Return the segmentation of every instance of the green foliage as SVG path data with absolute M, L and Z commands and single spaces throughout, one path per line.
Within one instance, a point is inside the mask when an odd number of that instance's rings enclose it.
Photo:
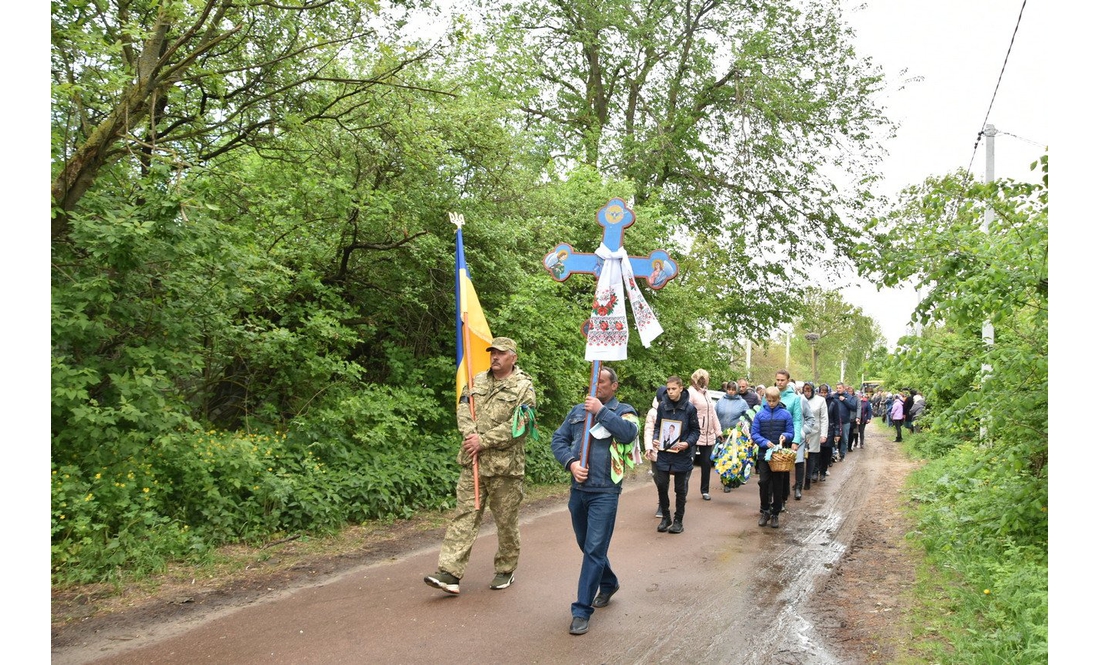
M 863 269 L 888 286 L 912 279 L 927 293 L 915 316 L 925 325 L 920 334 L 901 339 L 899 353 L 876 362 L 889 388 L 913 387 L 924 393 L 928 406 L 920 421 L 925 433 L 907 440 L 931 461 L 911 478 L 918 530 L 912 535 L 924 548 L 930 562 L 940 570 L 945 599 L 924 595 L 928 615 L 938 615 L 934 628 L 951 642 L 951 654 L 936 653 L 937 658 L 955 663 L 1042 662 L 1047 655 L 1048 533 L 1047 158 L 1041 158 L 1042 183 L 1034 185 L 1006 181 L 980 185 L 961 175 L 931 180 L 904 193 L 901 202 L 885 216 L 868 223 L 872 241 L 859 249 Z M 981 333 L 984 320 L 993 322 L 996 342 L 988 346 Z M 993 212 L 988 225 L 983 223 L 987 209 Z
M 996 450 L 964 444 L 926 465 L 911 478 L 911 491 L 916 503 L 917 531 L 911 535 L 923 545 L 929 560 L 954 580 L 942 587 L 955 612 L 942 620 L 953 647 L 950 662 L 971 663 L 1006 662 L 1040 662 L 1046 658 L 1048 633 L 1047 478 L 1017 468 L 1015 463 Z M 932 436 L 915 437 L 927 448 L 946 443 Z

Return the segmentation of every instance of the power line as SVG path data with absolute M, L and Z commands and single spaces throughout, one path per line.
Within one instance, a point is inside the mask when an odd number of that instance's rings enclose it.
M 1015 38 L 1019 28 L 1023 13 L 1027 0 L 1023 0 L 1016 24 L 996 85 L 985 117 L 982 122 L 979 132 L 972 151 L 972 155 L 968 166 L 967 173 L 969 174 L 977 149 L 982 137 L 1002 79 L 1005 71 Z
M 1040 148 L 1046 148 L 1047 146 L 1043 144 L 1024 137 L 1019 136 L 1009 132 L 999 129 L 997 131 L 998 135 L 1008 136 L 1025 142 Z

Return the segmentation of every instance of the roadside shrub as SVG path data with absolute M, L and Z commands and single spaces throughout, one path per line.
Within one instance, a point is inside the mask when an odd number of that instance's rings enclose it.
M 925 465 L 910 478 L 912 496 L 917 502 L 915 513 L 918 528 L 911 536 L 922 545 L 930 562 L 952 581 L 939 585 L 953 610 L 943 615 L 942 632 L 948 635 L 953 649 L 949 660 L 956 663 L 1043 662 L 1047 654 L 1048 584 L 1046 479 L 1044 466 L 1038 477 L 1025 465 L 1016 463 L 1010 447 L 1003 449 L 964 443 Z M 935 445 L 935 437 L 927 437 L 921 445 Z
M 122 568 L 134 577 L 162 570 L 167 560 L 202 557 L 220 545 L 236 542 L 259 542 L 286 532 L 325 532 L 365 520 L 409 518 L 420 509 L 446 509 L 455 506 L 454 487 L 460 470 L 455 460 L 458 442 L 451 413 L 441 413 L 430 389 L 366 386 L 362 390 L 320 406 L 294 422 L 289 429 L 253 432 L 189 429 L 162 435 L 144 447 L 131 444 L 132 454 L 112 464 L 108 452 L 82 465 L 53 463 L 51 470 L 52 516 L 52 570 L 56 584 L 105 581 Z M 550 452 L 551 427 L 541 427 L 542 441 L 527 441 L 529 483 L 562 482 L 566 476 Z

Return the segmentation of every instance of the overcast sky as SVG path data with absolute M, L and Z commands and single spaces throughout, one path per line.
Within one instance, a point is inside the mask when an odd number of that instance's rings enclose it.
M 986 166 L 984 138 L 974 150 L 977 138 L 985 123 L 994 125 L 999 133 L 994 140 L 994 169 L 996 177 L 1011 177 L 1018 180 L 1039 181 L 1029 168 L 1051 141 L 1048 31 L 1051 23 L 1050 3 L 1032 0 L 1020 13 L 1023 0 L 870 0 L 864 3 L 853 1 L 846 6 L 848 20 L 857 33 L 856 48 L 861 55 L 870 57 L 883 68 L 891 91 L 883 99 L 889 117 L 900 125 L 896 138 L 886 143 L 890 155 L 883 165 L 884 180 L 879 193 L 891 195 L 930 176 L 943 175 L 962 168 L 984 179 Z M 878 321 L 891 349 L 904 330 L 919 297 L 913 288 L 880 292 L 869 286 L 844 291 L 844 297 Z M 916 77 L 922 78 L 897 91 L 901 81 Z

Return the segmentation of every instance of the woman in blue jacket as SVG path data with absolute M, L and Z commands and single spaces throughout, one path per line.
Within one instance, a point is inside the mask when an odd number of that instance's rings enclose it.
M 757 468 L 759 476 L 760 515 L 759 526 L 766 526 L 770 520 L 772 528 L 779 528 L 779 514 L 782 510 L 784 491 L 790 483 L 790 472 L 772 472 L 766 458 L 768 450 L 778 449 L 781 445 L 787 449 L 798 445 L 793 443 L 794 437 L 793 417 L 780 400 L 779 389 L 773 386 L 765 390 L 765 404 L 753 419 L 751 430 L 751 438 L 758 445 Z M 783 444 L 779 443 L 782 436 Z

